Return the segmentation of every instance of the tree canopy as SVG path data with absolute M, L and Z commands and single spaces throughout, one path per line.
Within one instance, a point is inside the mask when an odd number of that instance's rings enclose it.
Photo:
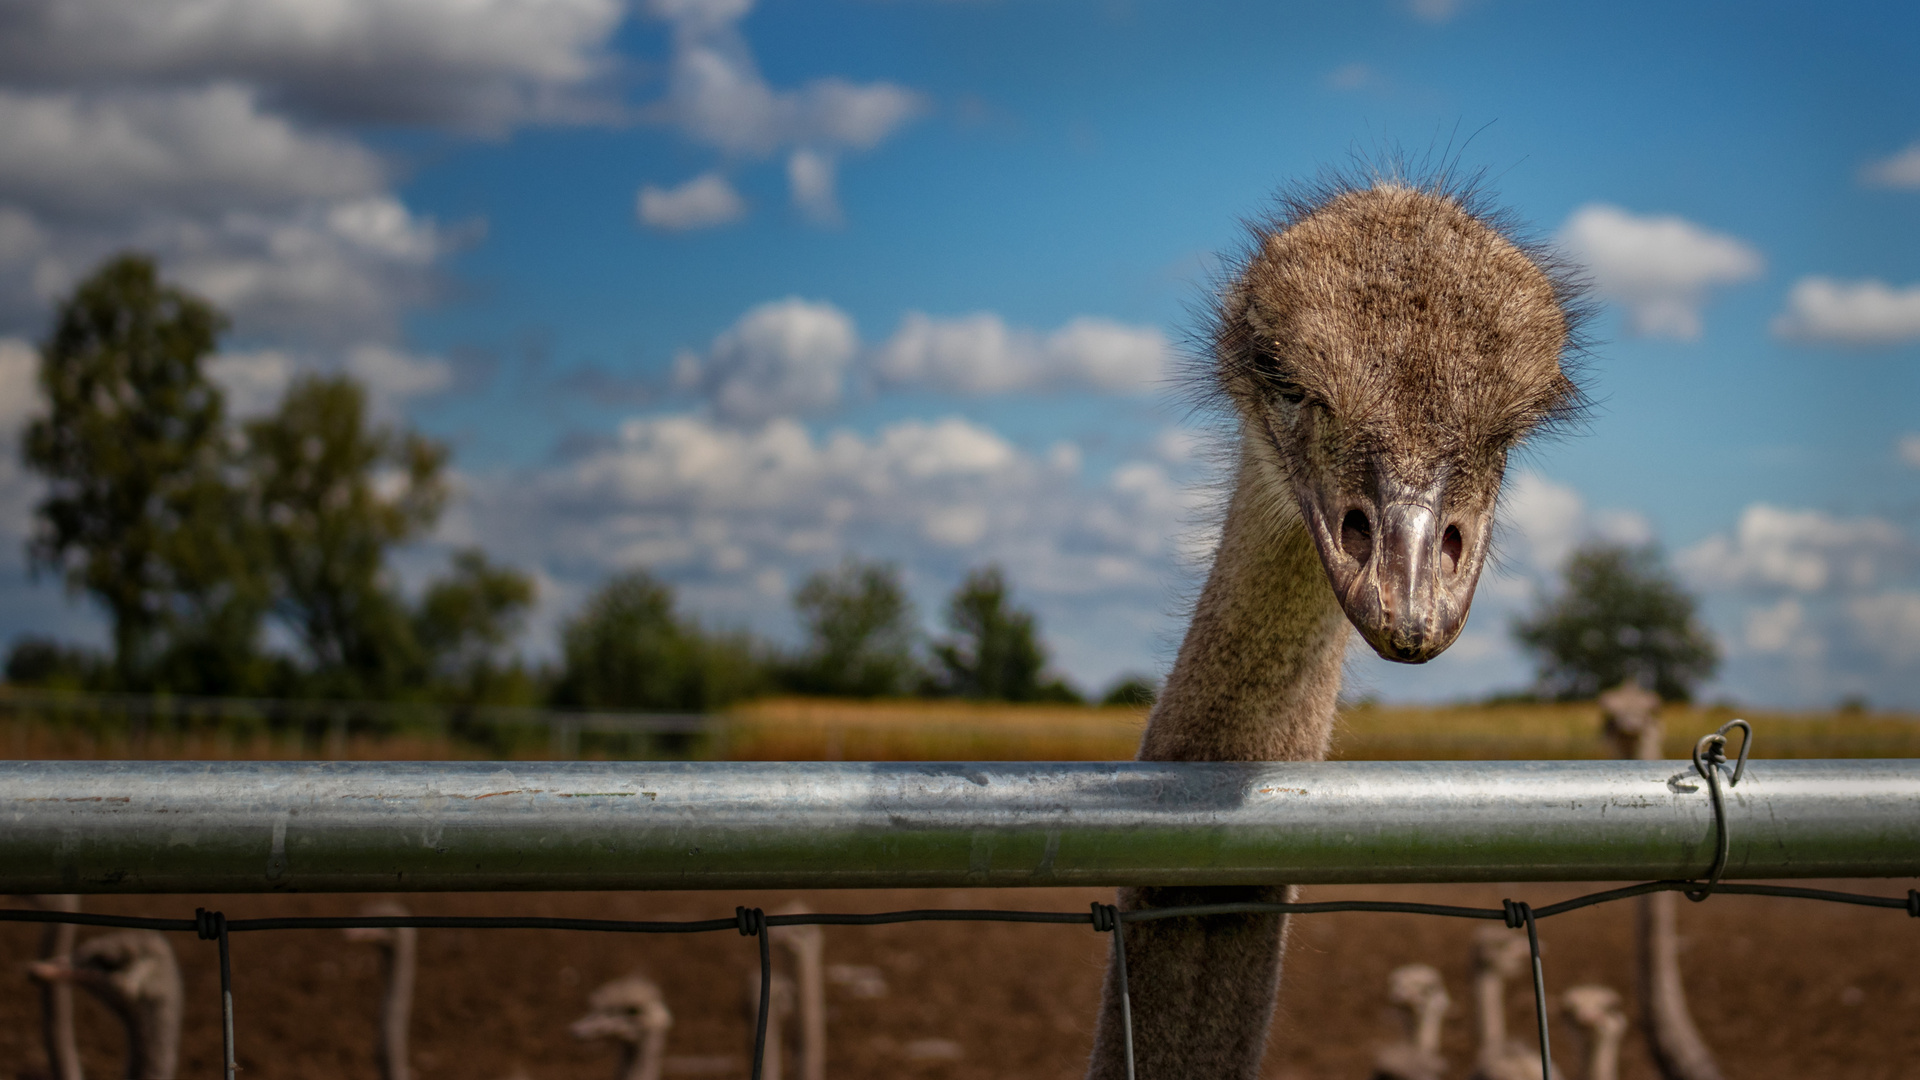
M 105 607 L 113 624 L 113 682 L 123 689 L 218 689 L 242 676 L 263 599 L 236 496 L 226 474 L 232 462 L 222 396 L 203 368 L 227 322 L 211 305 L 161 281 L 150 258 L 128 254 L 108 261 L 61 303 L 50 336 L 41 349 L 40 383 L 48 408 L 24 433 L 23 458 L 48 481 L 28 549 L 32 566 L 62 571 L 70 588 L 90 594 Z
M 1012 606 L 1004 573 L 994 565 L 970 571 L 949 601 L 945 619 L 952 634 L 932 647 L 943 689 L 961 697 L 1022 702 L 1048 700 L 1078 701 L 1080 696 L 1061 679 L 1043 679 L 1048 657 L 1041 643 L 1034 614 Z
M 793 602 L 807 635 L 807 646 L 786 668 L 783 680 L 794 690 L 804 693 L 852 697 L 901 695 L 913 692 L 923 675 L 914 653 L 916 634 L 913 609 L 895 565 L 848 558 L 835 570 L 814 572 L 794 594 Z
M 1717 644 L 1695 618 L 1695 601 L 1667 571 L 1657 547 L 1594 543 L 1578 549 L 1568 558 L 1557 593 L 1540 596 L 1531 611 L 1513 621 L 1512 637 L 1537 660 L 1537 687 L 1543 695 L 1563 699 L 1589 699 L 1606 689 L 1626 681 L 1638 681 L 1668 700 L 1688 700 L 1695 685 L 1711 676 L 1719 660 Z

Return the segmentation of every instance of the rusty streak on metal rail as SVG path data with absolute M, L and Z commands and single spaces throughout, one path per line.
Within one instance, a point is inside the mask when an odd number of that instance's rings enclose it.
M 1684 878 L 1702 875 L 1713 857 L 1713 810 L 1700 778 L 1686 762 L 978 763 L 579 763 L 63 762 L 0 762 L 0 890 L 11 893 L 385 891 L 1424 882 Z M 1920 875 L 1920 760 L 1754 761 L 1728 799 L 1729 879 Z

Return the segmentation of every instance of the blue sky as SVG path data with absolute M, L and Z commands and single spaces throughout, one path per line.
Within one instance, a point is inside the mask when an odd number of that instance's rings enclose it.
M 462 493 L 435 538 L 402 561 L 414 584 L 441 566 L 448 546 L 475 542 L 539 575 L 543 600 L 524 645 L 548 653 L 555 624 L 608 572 L 643 564 L 677 583 L 687 607 L 712 622 L 792 634 L 786 596 L 806 573 L 853 553 L 900 562 L 929 622 L 966 566 L 1002 562 L 1074 679 L 1096 687 L 1124 670 L 1164 671 L 1206 551 L 1212 426 L 1181 403 L 1178 359 L 1213 270 L 1280 185 L 1392 153 L 1483 172 L 1501 203 L 1588 268 L 1602 302 L 1589 380 L 1599 408 L 1582 434 L 1535 448 L 1510 478 L 1503 572 L 1487 579 L 1462 643 L 1420 670 L 1355 658 L 1354 686 L 1395 699 L 1453 699 L 1527 681 L 1504 627 L 1580 538 L 1658 539 L 1695 590 L 1729 657 L 1709 695 L 1767 704 L 1920 704 L 1920 86 L 1913 76 L 1920 15 L 1909 5 L 1569 5 L 1421 0 L 1340 5 L 686 0 L 507 0 L 478 11 L 451 0 L 354 0 L 325 8 L 233 0 L 69 1 L 0 44 L 0 424 L 10 440 L 32 408 L 30 342 L 44 332 L 49 302 L 107 251 L 136 244 L 237 315 L 219 371 L 241 408 L 263 408 L 294 370 L 348 369 L 371 382 L 386 412 L 453 442 Z M 35 484 L 11 460 L 0 468 L 0 632 L 98 633 L 98 618 L 26 574 L 19 555 Z

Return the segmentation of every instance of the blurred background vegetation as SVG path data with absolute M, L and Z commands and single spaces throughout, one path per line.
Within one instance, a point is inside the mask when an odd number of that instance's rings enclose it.
M 345 375 L 301 377 L 267 416 L 236 423 L 206 370 L 227 320 L 208 303 L 160 280 L 151 259 L 130 253 L 108 261 L 64 299 L 41 350 L 40 380 L 49 407 L 24 433 L 24 460 L 47 482 L 28 549 L 31 563 L 107 613 L 112 637 L 107 649 L 28 636 L 11 643 L 0 700 L 17 756 L 725 756 L 769 758 L 1130 758 L 1157 686 L 1149 675 L 1126 675 L 1090 698 L 1051 670 L 1040 627 L 999 567 L 977 567 L 955 585 L 936 636 L 925 634 L 895 566 L 853 557 L 809 577 L 792 596 L 801 644 L 787 648 L 679 611 L 671 588 L 640 568 L 607 580 L 561 626 L 557 658 L 531 663 L 514 648 L 537 591 L 532 577 L 475 549 L 454 552 L 441 573 L 407 595 L 391 564 L 396 551 L 430 533 L 448 499 L 448 447 L 373 416 L 366 389 Z M 1570 556 L 1559 590 L 1543 593 L 1510 632 L 1537 660 L 1537 684 L 1489 703 L 1447 710 L 1355 706 L 1346 711 L 1336 752 L 1352 757 L 1554 757 L 1599 755 L 1593 707 L 1569 704 L 1633 680 L 1671 702 L 1668 730 L 1682 743 L 1725 717 L 1684 704 L 1717 664 L 1718 651 L 1657 549 L 1593 544 Z M 1830 717 L 1782 717 L 1768 752 L 1910 754 L 1914 724 L 1853 709 Z

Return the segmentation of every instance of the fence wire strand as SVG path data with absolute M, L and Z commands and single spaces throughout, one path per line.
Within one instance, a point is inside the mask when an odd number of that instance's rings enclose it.
M 1543 1063 L 1549 1056 L 1546 993 L 1539 949 L 1538 920 L 1654 892 L 1698 890 L 1700 881 L 1662 880 L 1594 892 L 1540 907 L 1509 899 L 1499 908 L 1388 901 L 1254 902 L 1125 910 L 1095 902 L 1089 912 L 1000 909 L 918 909 L 871 913 L 804 913 L 769 915 L 759 908 L 739 907 L 734 918 L 673 921 L 643 921 L 541 917 L 443 916 L 315 916 L 230 919 L 220 912 L 198 909 L 194 918 L 163 918 L 25 909 L 0 909 L 0 922 L 47 923 L 194 933 L 219 945 L 225 1076 L 234 1080 L 237 1069 L 229 946 L 230 934 L 276 930 L 374 928 L 470 929 L 523 929 L 651 934 L 698 933 L 732 930 L 757 939 L 760 980 L 752 1074 L 755 1080 L 762 1075 L 768 1029 L 771 988 L 771 930 L 785 926 L 869 926 L 917 922 L 992 922 L 1083 925 L 1113 935 L 1113 954 L 1119 991 L 1126 1077 L 1135 1078 L 1130 986 L 1126 974 L 1124 927 L 1129 923 L 1235 914 L 1395 913 L 1496 921 L 1527 931 L 1532 962 L 1533 994 Z M 1777 897 L 1899 910 L 1920 919 L 1920 888 L 1898 897 L 1769 884 L 1720 882 L 1711 890 L 1717 894 Z
M 1110 933 L 1123 1036 L 1125 1077 L 1136 1080 L 1130 991 L 1123 928 L 1129 923 L 1235 914 L 1314 915 L 1332 913 L 1393 913 L 1499 921 L 1527 932 L 1543 1078 L 1551 1075 L 1547 1003 L 1537 921 L 1605 903 L 1663 891 L 1677 891 L 1698 902 L 1714 894 L 1764 896 L 1904 910 L 1909 917 L 1920 918 L 1920 889 L 1909 889 L 1905 898 L 1782 885 L 1721 882 L 1731 844 L 1721 787 L 1728 731 L 1738 726 L 1744 735 L 1736 765 L 1725 781 L 1729 789 L 1739 784 L 1752 745 L 1753 731 L 1744 720 L 1734 720 L 1698 740 L 1692 763 L 1706 781 L 1714 813 L 1715 856 L 1706 880 L 1659 880 L 1598 891 L 1539 907 L 1507 898 L 1499 908 L 1388 901 L 1248 902 L 1125 910 L 1095 901 L 1087 913 L 1006 909 L 915 909 L 873 913 L 802 913 L 767 915 L 761 908 L 737 907 L 733 918 L 669 921 L 639 921 L 523 916 L 317 916 L 228 919 L 222 912 L 197 909 L 194 918 L 175 919 L 30 909 L 0 909 L 0 922 L 48 923 L 194 933 L 218 944 L 223 1028 L 223 1060 L 226 1080 L 236 1080 L 237 1065 L 230 955 L 231 933 L 303 929 L 401 928 L 438 929 L 521 929 L 656 934 L 702 933 L 731 930 L 756 939 L 760 978 L 751 1078 L 761 1080 L 768 1035 L 772 980 L 771 930 L 787 926 L 869 926 L 918 922 L 992 922 L 1087 925 L 1097 932 Z

